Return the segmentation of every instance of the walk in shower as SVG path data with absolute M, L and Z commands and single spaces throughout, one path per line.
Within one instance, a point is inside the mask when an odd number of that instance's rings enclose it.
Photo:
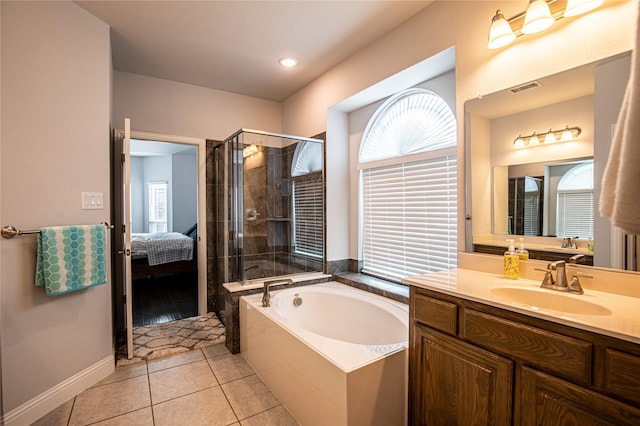
M 324 160 L 323 140 L 275 134 L 255 130 L 241 129 L 215 148 L 215 184 L 214 194 L 216 237 L 216 279 L 218 283 L 231 282 L 247 283 L 253 280 L 311 272 L 322 272 L 324 262 L 324 197 L 323 178 Z

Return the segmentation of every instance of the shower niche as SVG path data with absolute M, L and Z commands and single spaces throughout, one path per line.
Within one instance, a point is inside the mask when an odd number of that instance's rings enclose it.
M 323 140 L 275 134 L 255 130 L 241 129 L 215 148 L 214 160 L 216 185 L 214 190 L 216 254 L 216 281 L 220 284 L 228 282 L 253 283 L 267 279 L 322 271 L 324 263 L 324 169 Z

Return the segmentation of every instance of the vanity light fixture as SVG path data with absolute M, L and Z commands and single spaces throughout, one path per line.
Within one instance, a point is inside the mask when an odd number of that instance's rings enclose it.
M 522 33 L 527 34 L 533 34 L 544 30 L 550 27 L 554 23 L 554 19 L 552 15 L 548 4 L 543 0 L 531 0 L 525 14 L 525 19 L 522 28 Z
M 515 139 L 513 144 L 516 149 L 541 145 L 548 145 L 553 143 L 570 141 L 576 139 L 581 133 L 581 129 L 578 127 L 572 127 L 566 126 L 564 129 L 558 130 L 549 129 L 549 131 L 545 133 L 543 138 L 541 140 L 541 134 L 534 132 L 530 135 L 524 136 L 520 135 Z
M 571 17 L 591 11 L 602 4 L 604 0 L 570 0 L 566 1 L 552 0 L 529 0 L 529 4 L 526 11 L 519 14 L 507 20 L 501 10 L 497 10 L 491 22 L 488 45 L 488 49 L 496 49 L 507 45 L 523 34 L 533 34 L 544 30 L 550 27 L 555 21 L 565 17 Z

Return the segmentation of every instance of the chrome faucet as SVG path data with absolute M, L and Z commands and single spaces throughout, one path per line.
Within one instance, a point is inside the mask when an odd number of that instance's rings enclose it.
M 569 263 L 573 264 L 582 263 L 586 260 L 584 259 L 586 259 L 584 254 L 577 254 L 571 257 L 570 256 Z
M 262 307 L 270 307 L 270 295 L 269 288 L 271 285 L 282 284 L 293 284 L 293 281 L 290 279 L 277 279 L 275 280 L 265 281 L 264 284 L 263 294 L 262 301 Z
M 564 238 L 563 241 L 562 246 L 560 247 L 565 248 L 576 249 L 577 247 L 575 241 L 572 240 L 572 238 Z M 575 239 L 579 238 L 577 237 L 573 238 Z
M 592 278 L 587 275 L 574 274 L 570 282 L 567 281 L 566 268 L 566 262 L 561 260 L 550 263 L 547 266 L 547 270 L 536 269 L 547 273 L 546 274 L 540 287 L 558 291 L 569 292 L 579 294 L 583 294 L 584 292 L 580 283 L 579 278 L 580 276 Z M 572 258 L 569 262 L 574 263 L 578 260 Z M 552 271 L 556 271 L 556 278 L 553 277 Z

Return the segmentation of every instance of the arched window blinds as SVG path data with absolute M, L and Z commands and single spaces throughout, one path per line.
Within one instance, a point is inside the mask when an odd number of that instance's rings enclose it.
M 456 121 L 451 109 L 439 95 L 423 89 L 411 89 L 390 98 L 375 113 L 366 128 L 361 145 L 359 157 L 361 172 L 362 216 L 362 248 L 363 272 L 397 281 L 407 276 L 457 267 L 457 204 Z
M 593 161 L 589 161 L 575 166 L 565 173 L 558 184 L 556 217 L 557 225 L 557 237 L 569 238 L 577 237 L 584 238 L 593 237 L 594 211 L 594 196 L 593 192 L 594 184 L 594 178 Z
M 410 89 L 391 98 L 378 109 L 367 126 L 360 149 L 359 160 L 362 163 L 429 151 L 455 146 L 456 142 L 456 122 L 452 111 L 443 99 L 435 93 L 421 89 Z

